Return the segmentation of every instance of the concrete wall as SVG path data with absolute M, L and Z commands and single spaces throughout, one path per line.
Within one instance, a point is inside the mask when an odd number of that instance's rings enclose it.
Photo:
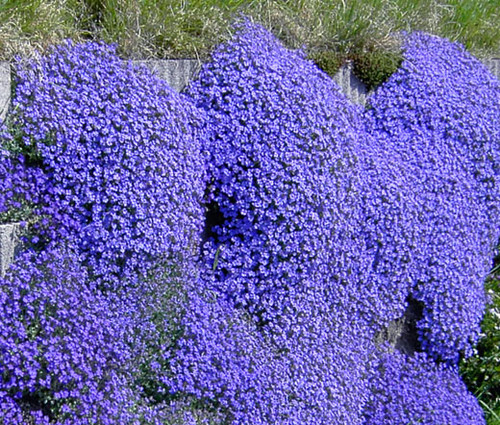
M 364 84 L 354 75 L 353 70 L 352 63 L 348 62 L 349 63 L 344 64 L 333 78 L 333 79 L 340 87 L 343 93 L 353 102 L 361 105 L 365 105 L 368 92 Z
M 418 348 L 415 329 L 415 324 L 419 317 L 418 306 L 410 304 L 408 309 L 403 317 L 395 321 L 377 335 L 376 343 L 388 343 L 403 352 L 410 354 Z M 136 63 L 145 65 L 154 71 L 160 79 L 164 79 L 175 91 L 180 91 L 194 78 L 201 68 L 200 62 L 196 60 L 152 60 L 150 61 L 137 61 Z M 18 224 L 0 225 L 0 277 L 4 275 L 9 265 L 13 260 L 20 245 L 19 239 L 20 229 Z M 355 103 L 364 105 L 368 94 L 364 84 L 352 73 L 352 64 L 348 63 L 342 67 L 334 78 L 346 95 Z M 0 120 L 5 119 L 10 100 L 11 83 L 10 64 L 0 61 Z M 485 65 L 500 79 L 500 58 L 485 61 Z
M 21 231 L 19 224 L 4 224 L 0 226 L 0 277 L 4 276 L 5 273 L 9 266 L 12 262 L 14 258 L 16 253 L 20 247 L 20 243 L 19 239 Z
M 156 73 L 159 78 L 164 79 L 175 91 L 180 91 L 188 84 L 191 79 L 195 78 L 201 67 L 201 63 L 197 60 L 182 59 L 180 60 L 160 60 L 138 61 L 135 62 L 149 67 Z M 341 88 L 344 93 L 354 102 L 360 104 L 364 104 L 368 94 L 366 88 L 352 72 L 352 64 L 348 63 L 342 67 L 334 78 Z M 0 62 L 0 120 L 5 119 L 10 101 L 11 85 L 11 74 L 9 62 Z M 0 227 L 0 273 L 3 273 L 8 263 L 12 260 L 15 244 L 11 241 L 17 231 L 13 228 L 4 225 Z M 500 58 L 493 58 L 484 61 L 485 65 L 500 79 Z
M 495 75 L 500 81 L 500 58 L 490 58 L 492 59 L 487 59 L 482 62 L 489 68 L 489 69 L 493 75 Z
M 201 68 L 201 62 L 196 60 L 184 59 L 180 59 L 176 60 L 159 60 L 137 61 L 133 63 L 144 65 L 151 69 L 159 78 L 165 80 L 172 88 L 178 92 L 182 91 L 187 84 L 193 79 L 194 79 Z
M 0 62 L 0 121 L 4 120 L 7 113 L 10 102 L 11 84 L 11 78 L 10 65 L 6 62 Z
M 175 90 L 179 92 L 194 78 L 195 78 L 201 67 L 201 63 L 197 60 L 183 59 L 177 60 L 157 60 L 135 61 L 135 63 L 145 65 L 154 71 L 159 78 L 163 79 Z M 355 103 L 364 105 L 369 94 L 361 81 L 353 73 L 351 63 L 344 64 L 333 79 L 337 82 L 345 94 Z M 6 62 L 0 62 L 0 120 L 5 119 L 10 100 L 11 84 L 10 64 Z M 500 80 L 500 58 L 484 59 L 484 63 Z

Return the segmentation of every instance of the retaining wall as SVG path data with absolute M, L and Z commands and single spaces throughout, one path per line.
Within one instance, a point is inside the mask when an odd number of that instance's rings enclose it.
M 185 60 L 160 60 L 136 61 L 136 63 L 148 66 L 156 73 L 159 78 L 163 79 L 174 89 L 179 92 L 195 77 L 201 66 L 200 61 L 183 59 Z M 388 342 L 401 351 L 408 353 L 414 352 L 417 347 L 417 343 L 414 330 L 417 319 L 416 306 L 410 305 L 404 317 L 395 321 L 375 338 L 377 342 Z M 16 251 L 20 246 L 19 238 L 20 228 L 18 224 L 0 225 L 0 276 L 3 276 L 9 265 L 14 259 Z M 368 94 L 365 86 L 354 74 L 352 70 L 352 64 L 346 63 L 333 78 L 339 85 L 343 91 L 353 102 L 364 105 Z M 0 62 L 0 120 L 4 120 L 9 107 L 11 91 L 11 72 L 10 65 L 5 62 Z M 500 58 L 494 58 L 483 61 L 485 65 L 500 79 Z
M 165 80 L 173 89 L 179 92 L 194 78 L 201 67 L 201 63 L 197 60 L 183 59 L 177 60 L 158 60 L 136 61 L 136 63 L 145 65 L 152 69 L 160 78 Z M 364 105 L 368 94 L 365 85 L 353 74 L 351 62 L 341 66 L 339 72 L 332 78 L 338 83 L 342 90 L 353 102 Z M 10 64 L 6 62 L 0 62 L 0 120 L 4 120 L 7 113 L 10 101 L 11 91 L 11 71 Z M 500 79 L 500 58 L 484 59 L 484 63 L 491 71 L 495 75 Z
M 10 264 L 13 262 L 16 252 L 20 249 L 21 245 L 19 237 L 21 232 L 20 225 L 16 223 L 12 224 L 6 224 L 0 225 L 0 277 L 4 276 L 5 273 Z

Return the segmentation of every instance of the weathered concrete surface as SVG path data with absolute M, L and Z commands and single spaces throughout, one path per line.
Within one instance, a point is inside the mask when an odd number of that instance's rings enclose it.
M 494 75 L 499 79 L 500 79 L 500 58 L 494 58 L 490 59 L 487 59 L 482 62 L 489 68 L 489 69 L 492 73 Z
M 408 302 L 408 306 L 402 318 L 396 320 L 390 323 L 389 326 L 378 333 L 375 338 L 375 343 L 379 345 L 385 343 L 405 354 L 411 355 L 420 350 L 416 325 L 418 321 L 422 318 L 422 306 L 419 302 L 410 299 Z
M 365 105 L 368 93 L 366 88 L 364 84 L 354 75 L 352 67 L 352 63 L 348 62 L 341 67 L 333 79 L 340 87 L 343 93 L 353 102 L 361 105 Z
M 12 263 L 15 257 L 17 250 L 19 250 L 21 245 L 20 240 L 21 228 L 19 224 L 15 223 L 13 224 L 4 224 L 0 225 L 0 277 L 4 276 L 6 271 L 11 263 Z
M 173 60 L 160 60 L 134 61 L 138 64 L 143 64 L 155 72 L 158 77 L 166 81 L 172 88 L 178 92 L 182 91 L 191 80 L 195 78 L 201 67 L 201 63 L 197 60 L 187 59 L 179 59 Z
M 9 106 L 10 102 L 11 86 L 11 79 L 10 64 L 7 62 L 0 62 L 0 122 L 4 120 L 6 116 Z

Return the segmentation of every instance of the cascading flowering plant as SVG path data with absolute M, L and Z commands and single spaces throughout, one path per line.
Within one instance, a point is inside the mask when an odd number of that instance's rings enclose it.
M 36 216 L 31 241 L 35 245 L 5 277 L 0 290 L 0 402 L 3 422 L 63 425 L 91 423 L 320 424 L 397 424 L 414 420 L 432 424 L 484 424 L 478 403 L 461 382 L 455 364 L 477 340 L 485 299 L 482 287 L 498 234 L 498 142 L 500 119 L 499 82 L 457 44 L 419 33 L 406 37 L 401 68 L 370 97 L 367 111 L 349 103 L 338 87 L 300 52 L 289 51 L 262 27 L 244 20 L 232 40 L 220 47 L 181 96 L 146 70 L 121 61 L 109 45 L 65 43 L 37 61 L 19 65 L 12 135 L 2 135 L 3 147 L 17 146 L 24 156 L 0 150 L 0 214 L 24 201 Z M 422 312 L 417 324 L 421 352 L 411 356 L 375 346 L 376 333 L 401 316 L 410 302 L 419 304 Z
M 15 139 L 20 148 L 33 153 L 31 158 L 46 177 L 46 186 L 41 188 L 35 212 L 42 218 L 38 221 L 39 237 L 49 241 L 61 237 L 75 237 L 92 275 L 102 279 L 104 285 L 118 285 L 121 278 L 136 273 L 142 266 L 165 256 L 193 256 L 197 248 L 196 238 L 203 224 L 203 211 L 201 204 L 204 188 L 204 165 L 200 144 L 203 137 L 202 119 L 198 111 L 149 70 L 123 61 L 117 57 L 113 47 L 95 43 L 77 45 L 67 42 L 38 60 L 18 64 L 16 90 L 10 122 L 15 129 Z

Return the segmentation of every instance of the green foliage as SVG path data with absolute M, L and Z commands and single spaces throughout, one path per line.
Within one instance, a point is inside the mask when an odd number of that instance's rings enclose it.
M 289 48 L 305 47 L 312 58 L 319 52 L 330 51 L 339 58 L 371 54 L 370 47 L 386 49 L 393 44 L 394 35 L 402 31 L 423 30 L 460 42 L 478 56 L 497 54 L 500 48 L 500 14 L 497 0 L 476 1 L 472 0 L 286 0 L 191 0 L 12 0 L 0 0 L 0 58 L 9 59 L 16 54 L 31 55 L 35 49 L 41 50 L 66 38 L 77 40 L 92 38 L 117 43 L 121 54 L 129 58 L 202 57 L 208 55 L 214 46 L 231 36 L 233 20 L 243 14 L 271 29 Z M 324 54 L 320 53 L 319 66 L 325 64 Z M 332 72 L 329 64 L 325 71 Z
M 368 90 L 372 90 L 387 80 L 399 67 L 402 61 L 402 56 L 400 52 L 393 51 L 382 49 L 378 50 L 372 49 L 363 54 L 359 54 L 354 61 L 353 71 L 358 78 L 365 84 Z
M 488 307 L 482 323 L 483 338 L 481 339 L 476 348 L 476 354 L 472 357 L 462 362 L 461 367 L 461 373 L 469 389 L 475 394 L 484 410 L 489 425 L 500 425 L 500 281 L 499 276 L 494 276 L 486 281 L 486 289 L 491 301 Z
M 333 77 L 339 70 L 343 63 L 343 59 L 341 55 L 338 54 L 333 51 L 323 51 L 313 52 L 308 55 L 308 58 L 312 60 L 319 68 L 329 75 Z

